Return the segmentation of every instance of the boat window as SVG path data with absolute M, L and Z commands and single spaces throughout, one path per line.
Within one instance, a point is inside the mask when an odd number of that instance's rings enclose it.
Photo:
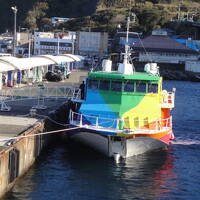
M 111 86 L 111 90 L 113 91 L 117 91 L 121 92 L 122 90 L 122 82 L 118 81 L 112 81 Z
M 89 84 L 88 85 L 89 89 L 95 89 L 93 90 L 98 89 L 98 80 L 89 80 Z
M 148 93 L 158 93 L 158 84 L 150 84 L 152 83 L 148 84 Z
M 136 92 L 145 93 L 146 93 L 146 84 L 147 83 L 143 82 L 139 81 L 141 82 L 136 82 Z
M 109 90 L 110 88 L 110 81 L 106 80 L 101 80 L 100 83 L 99 89 L 102 90 Z
M 134 83 L 129 81 L 126 81 L 124 84 L 124 92 L 134 92 Z

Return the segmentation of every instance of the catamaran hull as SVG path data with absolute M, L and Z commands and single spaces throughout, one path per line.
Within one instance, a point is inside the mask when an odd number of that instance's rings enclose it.
M 114 136 L 104 136 L 91 132 L 85 131 L 82 131 L 78 132 L 74 133 L 76 134 L 71 134 L 71 138 L 76 141 L 80 142 L 100 152 L 109 157 L 111 157 L 115 155 L 115 154 L 119 154 L 121 158 L 125 158 L 130 157 L 136 155 L 143 154 L 143 153 L 158 149 L 165 149 L 168 145 L 168 144 L 159 139 L 152 138 L 148 137 L 143 137 L 131 138 L 129 139 L 124 137 Z M 171 134 L 168 134 L 169 139 L 171 136 Z

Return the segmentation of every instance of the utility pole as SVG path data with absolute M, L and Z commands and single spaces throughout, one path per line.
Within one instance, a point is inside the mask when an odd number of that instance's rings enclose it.
M 59 37 L 59 33 L 57 33 L 57 55 L 61 54 L 60 53 L 59 48 L 60 50 L 60 44 Z
M 13 43 L 13 56 L 15 56 L 16 52 L 16 44 L 17 40 L 16 35 L 17 37 L 16 32 L 16 23 L 17 11 L 18 11 L 16 6 L 10 8 L 13 10 L 14 16 L 14 28 Z
M 30 59 L 31 52 L 31 48 L 32 36 L 32 32 L 30 37 L 30 31 L 28 29 L 28 56 Z

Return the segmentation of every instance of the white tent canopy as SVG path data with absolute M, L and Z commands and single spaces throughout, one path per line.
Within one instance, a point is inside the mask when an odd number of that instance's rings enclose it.
M 9 71 L 13 71 L 16 69 L 14 67 L 6 63 L 0 62 L 0 73 Z
M 20 65 L 18 66 L 20 69 L 21 70 L 30 69 L 36 67 L 46 66 L 50 65 L 54 65 L 55 63 L 54 61 L 41 57 L 31 57 L 29 58 L 22 58 L 20 59 L 20 63 L 19 63 Z M 21 67 L 19 66 L 21 65 Z
M 8 68 L 11 67 L 15 69 L 13 70 L 17 70 L 18 69 L 16 65 L 15 66 L 15 62 L 19 61 L 18 60 L 18 58 L 9 56 L 4 56 L 0 57 L 0 66 L 4 64 L 6 64 Z M 8 71 L 10 70 L 5 70 Z
M 80 62 L 82 59 L 82 57 L 80 56 L 69 54 L 62 54 L 57 56 L 49 55 L 44 55 L 27 58 L 18 58 L 10 56 L 0 57 L 0 72 L 12 71 L 21 70 L 27 70 L 36 67 L 46 66 L 51 65 L 67 63 L 74 62 Z
M 60 56 L 46 55 L 40 55 L 42 56 L 38 56 L 41 57 L 46 58 L 54 62 L 56 63 L 54 64 L 58 64 L 67 63 L 74 62 L 74 59 L 71 58 L 67 56 Z
M 81 56 L 70 54 L 63 54 L 59 56 L 66 56 L 73 59 L 75 62 L 80 62 L 80 61 L 85 59 Z
M 55 64 L 54 62 L 44 58 L 34 57 L 28 58 L 24 58 L 8 57 L 0 57 L 0 68 L 2 64 L 5 63 L 8 65 L 6 66 L 11 66 L 15 69 L 9 70 L 6 71 L 19 70 L 25 70 L 30 69 L 34 67 L 48 65 Z

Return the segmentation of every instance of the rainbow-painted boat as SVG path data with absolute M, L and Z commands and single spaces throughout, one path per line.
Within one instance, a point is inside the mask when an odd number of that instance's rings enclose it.
M 72 133 L 71 137 L 88 145 L 110 157 L 114 156 L 117 160 L 120 156 L 124 158 L 143 153 L 149 151 L 162 148 L 166 148 L 174 137 L 172 130 L 172 118 L 169 111 L 174 107 L 175 90 L 168 92 L 162 89 L 162 79 L 159 75 L 158 66 L 154 63 L 145 64 L 145 72 L 135 72 L 133 66 L 129 61 L 129 46 L 126 44 L 123 63 L 119 63 L 118 71 L 112 71 L 111 61 L 103 61 L 103 70 L 98 72 L 90 72 L 85 83 L 85 93 L 82 101 L 73 100 L 74 104 L 80 104 L 72 107 L 77 108 L 70 111 L 70 125 L 80 128 Z
M 172 118 L 170 115 L 170 111 L 174 106 L 174 91 L 169 93 L 162 89 L 162 78 L 159 76 L 150 75 L 149 73 L 145 73 L 122 74 L 118 72 L 109 71 L 102 71 L 100 72 L 93 72 L 89 73 L 86 83 L 85 94 L 84 100 L 82 101 L 79 109 L 70 113 L 70 121 L 71 125 L 80 127 L 79 131 L 74 132 L 72 137 L 81 141 L 109 156 L 114 156 L 114 154 L 118 154 L 123 158 L 143 153 L 154 149 L 165 148 L 170 142 L 174 138 L 172 130 Z

